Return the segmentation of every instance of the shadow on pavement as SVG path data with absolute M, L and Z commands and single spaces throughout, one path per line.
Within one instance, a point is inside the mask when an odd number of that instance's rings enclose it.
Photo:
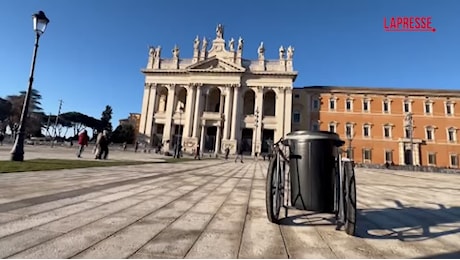
M 430 208 L 408 207 L 404 206 L 400 201 L 394 200 L 397 207 L 393 208 L 359 210 L 357 218 L 357 237 L 373 239 L 396 239 L 402 241 L 419 241 L 437 238 L 448 235 L 460 233 L 460 207 L 446 207 L 441 204 L 434 204 L 439 206 L 437 209 Z
M 445 253 L 439 254 L 427 256 L 426 257 L 416 258 L 419 259 L 456 259 L 460 258 L 460 251 L 455 251 L 457 252 Z

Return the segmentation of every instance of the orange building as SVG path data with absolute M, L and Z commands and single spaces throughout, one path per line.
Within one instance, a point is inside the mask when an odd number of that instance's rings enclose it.
M 135 135 L 135 140 L 137 140 L 137 136 L 139 132 L 140 124 L 140 120 L 141 114 L 139 113 L 130 113 L 129 117 L 125 119 L 120 119 L 119 122 L 120 125 L 129 124 L 130 124 L 134 127 Z
M 359 163 L 383 164 L 387 162 L 399 165 L 411 165 L 431 166 L 455 168 L 459 167 L 460 144 L 458 140 L 458 129 L 460 125 L 460 110 L 457 104 L 460 100 L 460 91 L 443 90 L 343 87 L 320 87 L 295 88 L 293 91 L 292 130 L 320 130 L 336 132 L 346 143 L 343 148 L 347 151 L 347 155 Z

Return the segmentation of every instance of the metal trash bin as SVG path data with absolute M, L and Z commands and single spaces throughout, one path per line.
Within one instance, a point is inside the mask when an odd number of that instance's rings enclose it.
M 292 206 L 298 209 L 303 210 L 332 213 L 334 209 L 334 168 L 338 147 L 342 146 L 344 143 L 336 133 L 323 131 L 297 131 L 288 134 L 286 138 L 288 142 L 290 151 L 290 172 L 291 198 Z

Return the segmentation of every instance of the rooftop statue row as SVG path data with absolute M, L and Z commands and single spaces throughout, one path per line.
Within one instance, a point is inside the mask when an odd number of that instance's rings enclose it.
M 208 59 L 208 57 L 215 56 L 228 62 L 237 64 L 240 66 L 250 67 L 255 70 L 261 70 L 292 71 L 292 63 L 294 52 L 294 48 L 290 46 L 286 48 L 282 46 L 278 49 L 279 55 L 277 60 L 266 60 L 264 43 L 262 41 L 257 49 L 258 59 L 253 61 L 243 58 L 243 53 L 244 41 L 240 36 L 237 41 L 231 37 L 227 44 L 224 38 L 224 28 L 220 23 L 216 28 L 216 35 L 214 40 L 210 41 L 205 37 L 200 41 L 200 39 L 197 35 L 193 42 L 193 56 L 188 59 L 180 59 L 180 49 L 176 44 L 172 50 L 172 59 L 161 59 L 161 47 L 149 46 L 149 60 L 147 68 L 157 69 L 164 68 L 170 68 L 177 69 L 187 67 L 186 63 L 190 65 Z M 170 63 L 173 65 L 166 65 Z

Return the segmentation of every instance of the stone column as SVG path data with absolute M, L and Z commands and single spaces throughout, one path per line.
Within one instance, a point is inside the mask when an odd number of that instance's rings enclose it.
M 198 130 L 200 126 L 200 121 L 201 113 L 200 109 L 202 101 L 202 86 L 197 86 L 196 93 L 195 107 L 194 112 L 193 131 L 192 136 L 198 138 L 200 137 L 199 134 Z
M 222 92 L 220 95 L 219 108 L 219 112 L 221 115 L 224 111 L 223 112 L 224 108 L 224 95 Z
M 204 147 L 205 131 L 205 126 L 200 124 L 201 126 L 201 130 L 199 142 L 200 142 L 200 150 L 202 154 L 204 151 Z
M 284 90 L 280 88 L 279 88 L 275 90 L 276 96 L 276 108 L 275 115 L 277 119 L 280 119 L 280 121 L 277 121 L 275 134 L 274 138 L 274 142 L 278 141 L 280 138 L 284 136 L 284 121 L 285 115 L 284 117 L 285 111 L 285 99 Z M 288 108 L 291 109 L 293 108 Z
M 172 85 L 168 87 L 167 107 L 166 110 L 166 122 L 164 128 L 163 137 L 163 141 L 165 141 L 170 140 L 169 144 L 168 149 L 170 149 L 172 144 L 171 139 L 171 134 L 172 118 L 174 114 L 174 108 L 176 96 L 175 91 L 176 85 Z
M 257 88 L 256 97 L 256 110 L 258 107 L 259 113 L 258 124 L 256 130 L 255 128 L 256 135 L 254 145 L 255 143 L 254 153 L 260 153 L 261 147 L 262 133 L 263 123 L 262 125 L 263 117 L 263 109 L 264 111 L 263 102 L 263 87 L 259 87 Z
M 238 130 L 239 132 L 240 124 L 238 116 L 239 113 L 238 102 L 240 90 L 240 86 L 236 86 L 234 89 L 233 100 L 232 122 L 231 135 L 230 139 L 232 140 L 236 140 L 237 137 L 236 134 Z
M 292 118 L 291 120 L 292 112 L 292 87 L 290 87 L 285 89 L 285 100 L 284 127 L 283 136 L 284 136 L 291 132 L 291 126 Z
M 232 94 L 231 96 L 232 90 L 231 92 L 232 88 L 228 86 L 227 85 L 226 92 L 225 104 L 224 115 L 224 124 L 223 135 L 223 139 L 226 140 L 229 138 L 229 127 L 231 126 L 230 123 L 231 117 L 232 119 L 230 112 L 231 112 L 230 108 L 232 100 Z
M 193 86 L 189 86 L 187 90 L 187 95 L 185 109 L 184 128 L 183 133 L 184 137 L 188 138 L 191 137 L 191 129 L 193 128 L 192 123 L 193 125 L 193 108 L 195 97 L 194 98 L 195 92 L 195 87 Z
M 215 150 L 214 154 L 216 154 L 220 153 L 221 139 L 221 126 L 218 126 L 217 129 L 216 137 Z
M 146 123 L 146 128 L 145 130 L 146 134 L 149 138 L 149 142 L 151 143 L 152 141 L 153 131 L 154 129 L 152 128 L 156 103 L 156 95 L 157 89 L 156 84 L 151 84 L 150 89 L 149 101 L 148 108 Z
M 146 129 L 146 125 L 148 114 L 148 110 L 150 94 L 150 84 L 146 83 L 145 83 L 144 87 L 144 91 L 143 98 L 141 114 L 139 132 L 141 134 L 147 134 Z

